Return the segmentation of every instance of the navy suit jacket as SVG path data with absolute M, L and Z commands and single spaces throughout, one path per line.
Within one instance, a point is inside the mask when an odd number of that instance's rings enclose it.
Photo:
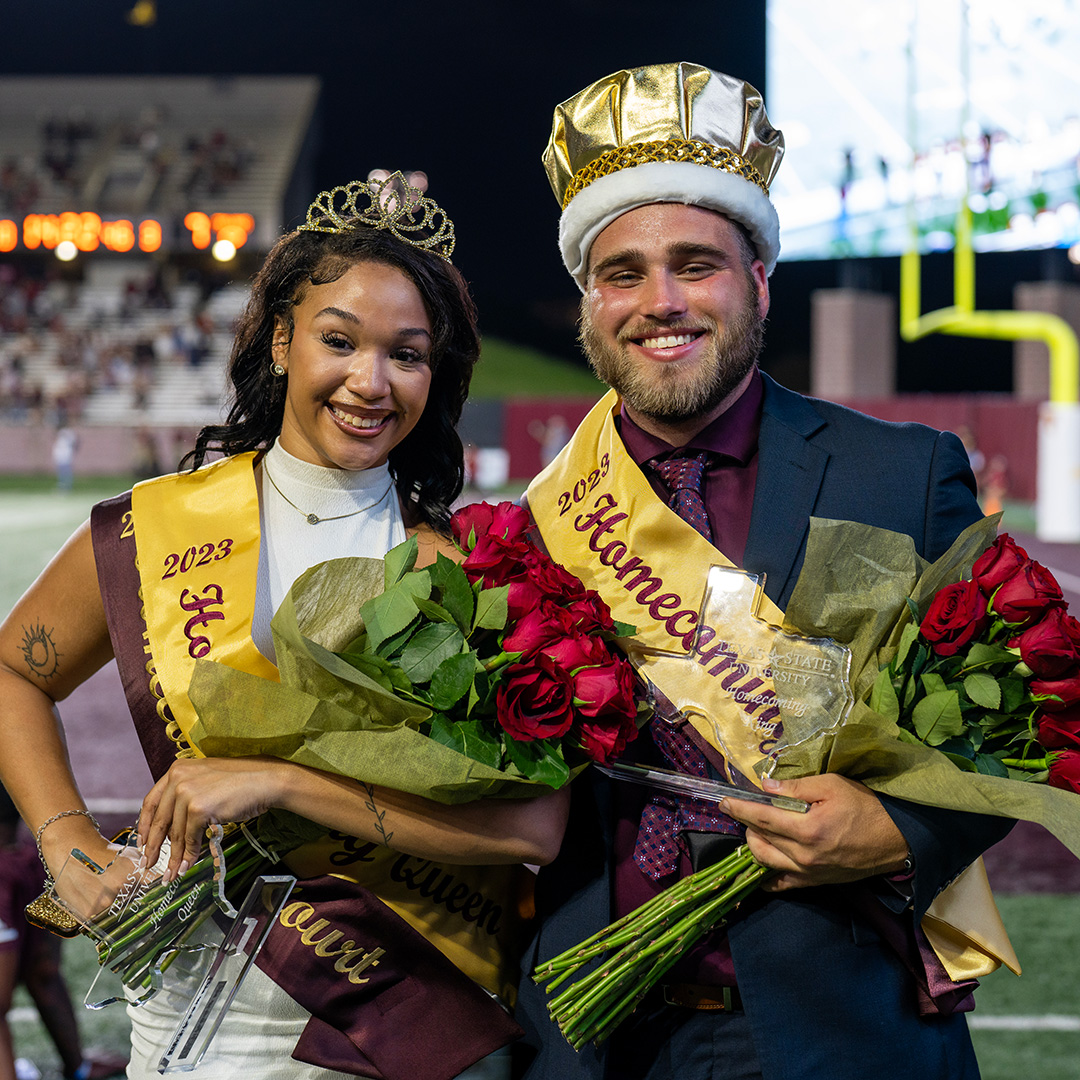
M 738 983 L 765 1080 L 968 1080 L 979 1076 L 963 1016 L 920 1018 L 911 974 L 860 913 L 853 896 L 869 884 L 758 895 L 730 924 L 728 935 Z M 757 481 L 744 567 L 766 575 L 765 591 L 783 609 L 798 578 L 811 516 L 860 521 L 910 535 L 919 553 L 931 561 L 942 555 L 961 530 L 981 516 L 965 451 L 957 437 L 917 424 L 887 424 L 832 403 L 792 393 L 765 376 Z M 525 958 L 523 971 L 569 947 L 612 920 L 610 857 L 613 824 L 608 783 L 590 772 L 575 783 L 567 838 L 556 862 L 541 871 L 537 885 L 538 932 Z M 912 905 L 901 917 L 918 921 L 937 893 L 984 850 L 1007 833 L 1012 821 L 940 810 L 879 796 L 908 842 L 916 864 Z M 517 1015 L 538 1055 L 525 1074 L 528 1080 L 573 1080 L 604 1076 L 605 1049 L 588 1047 L 576 1055 L 546 1016 L 544 997 L 525 975 Z

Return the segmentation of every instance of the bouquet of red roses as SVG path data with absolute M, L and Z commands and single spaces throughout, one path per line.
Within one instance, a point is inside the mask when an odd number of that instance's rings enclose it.
M 1040 822 L 1080 857 L 1080 623 L 1066 613 L 1061 591 L 1053 576 L 1006 536 L 994 539 L 996 518 L 975 523 L 932 565 L 919 558 L 909 537 L 852 522 L 812 519 L 804 565 L 786 611 L 784 630 L 842 641 L 851 652 L 850 682 L 857 699 L 846 721 L 763 761 L 763 773 L 790 778 L 828 771 L 849 776 L 876 790 L 926 804 Z M 617 922 L 537 968 L 532 978 L 551 989 L 577 978 L 548 1001 L 549 1012 L 574 1048 L 606 1039 L 674 963 L 707 932 L 721 924 L 768 872 L 743 846 L 719 863 L 685 878 Z M 787 688 L 779 710 L 813 708 L 796 683 Z M 586 974 L 584 966 L 602 956 L 604 961 Z
M 905 626 L 895 658 L 882 670 L 871 696 L 870 707 L 899 724 L 902 736 L 938 749 L 963 771 L 1037 782 L 1080 793 L 1080 622 L 1066 612 L 1061 588 L 1049 570 L 1031 558 L 1005 533 L 974 562 L 970 579 L 944 586 L 936 593 L 920 623 Z
M 451 525 L 461 562 L 440 553 L 430 565 L 417 568 L 418 546 L 415 536 L 380 559 L 335 559 L 311 568 L 296 581 L 272 621 L 280 683 L 273 682 L 205 660 L 198 664 L 188 692 L 199 715 L 191 740 L 208 756 L 270 755 L 452 804 L 482 797 L 523 797 L 565 784 L 575 768 L 615 757 L 636 734 L 638 706 L 633 669 L 614 641 L 635 631 L 613 621 L 605 601 L 556 564 L 530 540 L 528 511 L 508 503 L 468 505 L 454 514 Z M 261 835 L 272 838 L 264 820 Z

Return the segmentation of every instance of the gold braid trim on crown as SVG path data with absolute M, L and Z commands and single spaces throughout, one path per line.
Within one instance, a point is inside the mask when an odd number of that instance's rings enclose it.
M 330 233 L 344 233 L 360 225 L 390 232 L 399 239 L 418 248 L 432 251 L 448 262 L 455 246 L 454 225 L 437 203 L 408 182 L 399 170 L 382 181 L 356 181 L 320 193 L 308 209 L 306 221 L 297 230 Z M 356 205 L 362 195 L 370 204 L 362 208 Z
M 653 162 L 687 162 L 708 166 L 737 175 L 755 184 L 768 197 L 769 191 L 766 182 L 755 166 L 733 150 L 697 140 L 678 140 L 673 139 L 630 144 L 614 148 L 596 158 L 574 174 L 563 196 L 562 206 L 564 210 L 575 196 L 597 179 L 631 167 Z

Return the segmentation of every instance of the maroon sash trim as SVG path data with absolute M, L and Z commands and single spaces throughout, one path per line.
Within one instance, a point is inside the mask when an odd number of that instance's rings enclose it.
M 166 723 L 172 719 L 167 704 L 151 692 L 151 672 L 146 669 L 150 658 L 139 600 L 140 580 L 136 562 L 136 544 L 130 516 L 132 495 L 129 491 L 96 505 L 91 512 L 91 534 L 99 585 L 113 648 L 126 699 L 145 758 L 155 781 L 162 776 L 176 759 L 177 748 L 165 734 Z M 159 703 L 166 717 L 158 714 Z
M 470 1065 L 521 1036 L 523 1031 L 493 998 L 366 888 L 340 877 L 322 877 L 300 881 L 279 921 L 274 924 L 255 963 L 312 1016 L 291 1056 L 316 1066 L 380 1080 L 450 1080 Z M 130 713 L 154 780 L 163 775 L 174 761 L 177 748 L 166 735 L 168 705 L 153 694 L 141 608 L 134 533 L 130 526 L 131 492 L 95 505 L 91 515 L 91 532 L 99 583 L 112 643 Z

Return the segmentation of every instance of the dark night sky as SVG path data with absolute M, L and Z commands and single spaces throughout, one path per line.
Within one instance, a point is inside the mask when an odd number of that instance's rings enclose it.
M 626 66 L 687 59 L 742 76 L 761 88 L 764 80 L 764 0 L 735 3 L 720 0 L 548 0 L 540 5 L 501 0 L 372 4 L 348 0 L 158 0 L 157 24 L 149 28 L 130 27 L 125 17 L 135 0 L 6 0 L 0 37 L 0 72 L 7 74 L 318 74 L 323 80 L 321 144 L 315 165 L 318 189 L 365 175 L 373 167 L 423 168 L 431 178 L 430 193 L 449 211 L 459 233 L 455 262 L 472 282 L 486 329 L 572 352 L 572 339 L 565 329 L 546 340 L 541 312 L 572 310 L 577 291 L 563 270 L 555 244 L 558 209 L 539 164 L 554 106 L 600 76 Z

